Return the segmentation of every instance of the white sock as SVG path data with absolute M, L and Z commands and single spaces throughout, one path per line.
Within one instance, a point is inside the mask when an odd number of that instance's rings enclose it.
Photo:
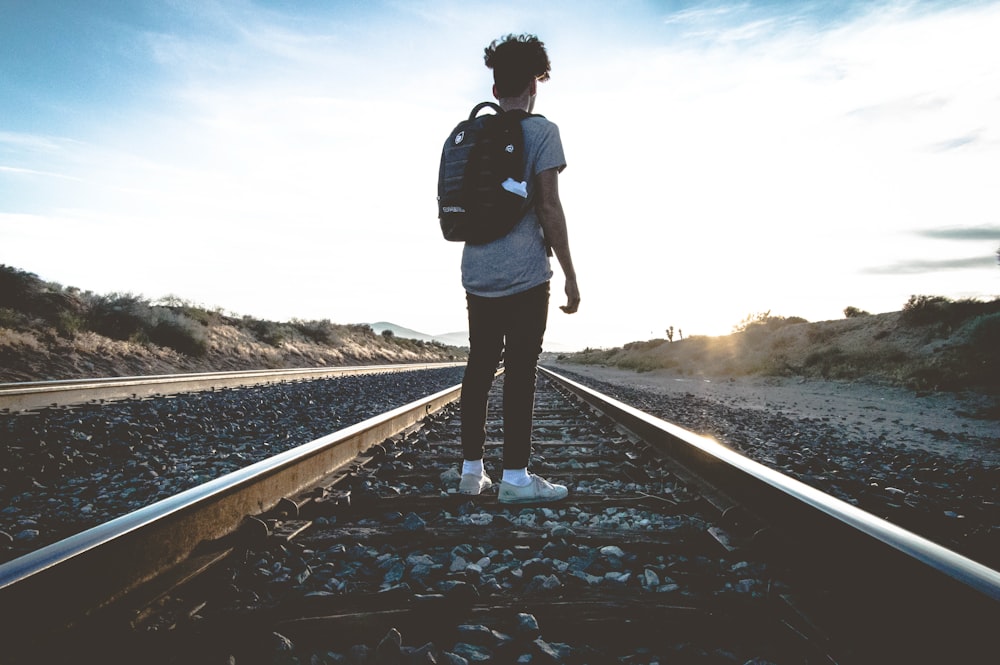
M 483 459 L 477 460 L 463 460 L 462 471 L 462 475 L 470 474 L 480 476 L 484 475 L 484 466 Z
M 503 471 L 502 481 L 518 486 L 525 486 L 530 484 L 531 480 L 526 468 L 518 469 L 505 469 Z

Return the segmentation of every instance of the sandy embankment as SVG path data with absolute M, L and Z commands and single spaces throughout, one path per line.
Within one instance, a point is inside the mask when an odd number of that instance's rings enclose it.
M 992 405 L 995 400 L 982 394 L 937 392 L 918 395 L 910 390 L 857 381 L 852 382 L 768 377 L 742 377 L 720 380 L 687 377 L 663 370 L 640 373 L 616 368 L 552 362 L 544 364 L 554 371 L 573 373 L 614 384 L 659 394 L 676 396 L 690 394 L 731 408 L 776 411 L 791 419 L 816 419 L 855 434 L 858 440 L 884 439 L 889 444 L 923 449 L 956 460 L 972 459 L 981 460 L 989 466 L 1000 467 L 1000 421 L 975 416 Z

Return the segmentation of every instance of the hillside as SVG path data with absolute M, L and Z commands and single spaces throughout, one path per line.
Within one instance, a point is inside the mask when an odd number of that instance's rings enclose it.
M 152 303 L 131 294 L 98 295 L 44 281 L 34 274 L 0 264 L 0 382 L 230 370 L 464 360 L 468 349 L 443 343 L 442 339 L 410 339 L 411 331 L 388 323 L 341 325 L 326 320 L 278 322 L 226 315 L 174 299 Z M 872 315 L 852 310 L 846 319 L 811 323 L 798 319 L 763 315 L 743 323 L 737 332 L 726 336 L 633 342 L 620 348 L 593 350 L 559 356 L 561 362 L 622 368 L 640 371 L 667 370 L 681 375 L 720 378 L 744 376 L 792 376 L 851 380 L 859 378 L 916 389 L 974 390 L 1000 395 L 1000 302 L 954 301 L 939 297 L 913 296 L 899 312 Z
M 376 334 L 389 334 L 403 338 L 428 342 L 436 342 L 447 346 L 462 347 L 468 347 L 468 332 L 462 331 L 431 335 L 423 333 L 388 322 L 378 322 L 369 324 Z
M 1000 299 L 989 302 L 949 300 L 941 297 L 913 296 L 901 311 L 874 315 L 858 312 L 846 319 L 811 323 L 793 318 L 763 316 L 730 335 L 717 337 L 697 336 L 671 342 L 665 338 L 631 343 L 619 348 L 585 351 L 560 357 L 561 362 L 614 367 L 640 371 L 669 370 L 681 375 L 720 378 L 755 375 L 811 377 L 829 379 L 864 379 L 921 390 L 973 390 L 1000 394 Z
M 368 324 L 340 325 L 327 320 L 278 322 L 226 315 L 174 299 L 153 303 L 131 294 L 98 295 L 48 282 L 31 273 L 0 265 L 0 382 L 47 380 L 191 372 L 465 360 L 466 351 L 433 341 L 413 340 L 375 332 Z

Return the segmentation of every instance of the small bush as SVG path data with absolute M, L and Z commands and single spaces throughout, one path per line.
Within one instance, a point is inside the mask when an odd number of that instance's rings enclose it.
M 870 316 L 870 312 L 851 306 L 847 306 L 843 311 L 845 318 L 856 318 Z
M 623 347 L 624 350 L 629 351 L 644 351 L 654 349 L 668 342 L 667 340 L 660 338 L 655 338 L 647 341 L 638 341 L 626 343 Z
M 58 335 L 67 339 L 72 339 L 78 333 L 86 329 L 86 320 L 83 315 L 65 311 L 56 315 L 52 323 L 55 328 Z
M 1000 311 L 975 317 L 969 324 L 968 346 L 956 350 L 954 364 L 970 384 L 977 385 L 996 393 L 1000 393 L 1000 345 L 997 340 L 1000 340 Z
M 354 334 L 358 334 L 364 337 L 375 338 L 376 334 L 369 324 L 350 324 L 346 326 L 348 331 Z
M 5 265 L 0 264 L 0 307 L 13 309 L 24 312 L 31 312 L 34 302 L 41 290 L 41 282 L 37 275 Z
M 209 346 L 204 326 L 182 314 L 177 313 L 165 308 L 157 308 L 156 316 L 158 320 L 148 331 L 146 335 L 151 343 L 170 348 L 187 355 L 198 357 L 204 356 L 207 352 Z
M 733 333 L 748 332 L 773 331 L 786 326 L 795 324 L 808 323 L 805 318 L 794 316 L 790 317 L 776 316 L 772 316 L 769 311 L 763 313 L 751 314 L 746 317 L 740 323 L 733 327 Z
M 91 304 L 88 319 L 89 326 L 93 331 L 110 338 L 125 341 L 144 342 L 148 340 L 146 332 L 154 326 L 156 322 L 152 309 L 149 304 L 138 296 L 127 293 L 115 293 L 104 296 L 97 296 Z
M 753 326 L 765 324 L 770 318 L 770 309 L 766 312 L 752 313 L 747 315 L 741 322 L 733 326 L 732 332 L 736 333 L 745 331 Z
M 243 322 L 244 326 L 249 330 L 261 341 L 272 346 L 278 347 L 292 336 L 293 331 L 288 325 L 271 321 L 258 320 L 248 317 L 244 317 Z
M 154 306 L 164 307 L 184 316 L 189 319 L 207 327 L 221 323 L 223 318 L 219 311 L 211 311 L 174 295 L 168 295 L 155 302 Z
M 21 329 L 29 321 L 22 313 L 12 308 L 6 307 L 0 307 L 0 328 L 7 328 L 15 330 Z
M 212 310 L 212 311 L 197 307 L 184 308 L 183 313 L 188 317 L 206 327 L 222 324 L 226 322 L 226 318 L 220 310 Z
M 995 353 L 1000 347 L 1000 312 L 978 316 L 970 325 L 970 333 L 969 340 L 973 347 L 993 350 Z
M 86 325 L 82 317 L 83 305 L 76 293 L 63 289 L 59 284 L 42 282 L 36 275 L 4 265 L 0 265 L 0 307 L 20 313 L 20 326 L 29 326 L 32 318 L 37 317 L 54 327 L 60 336 L 71 337 Z
M 341 339 L 336 330 L 336 326 L 327 319 L 315 321 L 304 321 L 293 319 L 292 324 L 303 336 L 317 344 L 326 345 L 334 345 L 340 343 Z
M 907 325 L 916 326 L 935 324 L 941 324 L 952 327 L 960 324 L 974 316 L 992 313 L 1000 311 L 1000 298 L 992 301 L 981 301 L 974 299 L 965 299 L 956 301 L 940 296 L 919 296 L 913 295 L 905 305 L 901 313 L 901 321 Z
M 943 313 L 950 300 L 940 296 L 912 295 L 902 309 L 901 321 L 909 325 L 924 325 L 940 321 L 943 317 Z
M 132 294 L 112 294 L 107 296 L 96 296 L 92 300 L 87 319 L 90 329 L 109 338 L 140 343 L 148 343 L 173 349 L 186 355 L 204 356 L 208 349 L 208 340 L 205 326 L 198 321 L 189 317 L 185 313 L 166 306 L 154 306 L 140 297 Z M 72 330 L 74 323 L 70 318 L 63 321 L 68 330 Z

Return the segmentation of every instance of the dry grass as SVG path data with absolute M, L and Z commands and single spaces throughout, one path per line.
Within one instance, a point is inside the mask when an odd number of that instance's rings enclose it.
M 21 381 L 213 371 L 465 360 L 465 351 L 440 344 L 378 335 L 367 325 L 340 325 L 327 320 L 278 322 L 225 315 L 216 310 L 207 310 L 174 297 L 154 303 L 132 294 L 97 295 L 43 281 L 33 274 L 0 265 L 0 381 Z
M 1000 392 L 1000 306 L 1000 299 L 989 303 L 953 303 L 930 316 L 914 317 L 912 310 L 813 323 L 787 323 L 751 325 L 731 335 L 716 337 L 697 336 L 673 342 L 662 339 L 631 343 L 619 348 L 587 351 L 562 357 L 565 361 L 645 371 L 664 369 L 684 375 L 716 378 L 753 375 L 798 376 L 851 380 L 862 378 L 920 389 L 973 389 Z
M 0 381 L 22 381 L 214 371 L 426 362 L 464 359 L 464 352 L 453 348 L 427 344 L 422 348 L 406 348 L 374 334 L 346 339 L 336 345 L 321 344 L 302 337 L 287 339 L 276 346 L 258 339 L 250 332 L 235 325 L 219 324 L 206 330 L 207 350 L 199 356 L 190 356 L 173 349 L 148 343 L 111 339 L 92 332 L 78 333 L 71 338 L 56 335 L 53 330 L 15 331 L 0 327 Z

